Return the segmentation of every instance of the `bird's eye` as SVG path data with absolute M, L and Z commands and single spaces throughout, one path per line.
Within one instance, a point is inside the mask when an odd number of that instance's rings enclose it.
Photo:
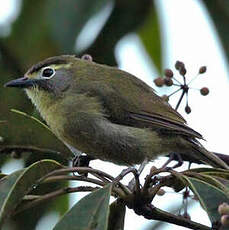
M 51 79 L 55 74 L 55 70 L 53 68 L 49 67 L 45 67 L 45 69 L 44 67 L 41 74 L 42 76 L 42 78 L 49 79 Z

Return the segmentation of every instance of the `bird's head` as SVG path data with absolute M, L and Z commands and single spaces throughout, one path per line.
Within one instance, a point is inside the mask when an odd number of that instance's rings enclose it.
M 63 56 L 52 57 L 38 63 L 33 66 L 25 73 L 24 77 L 20 78 L 10 81 L 5 84 L 6 87 L 12 87 L 23 88 L 30 91 L 36 90 L 36 91 L 44 91 L 58 95 L 66 90 L 71 84 L 73 78 L 75 66 L 81 67 L 79 66 L 82 65 L 86 62 L 79 59 L 72 55 L 61 55 Z
M 85 70 L 88 65 L 88 61 L 77 58 L 73 55 L 63 55 L 49 58 L 32 66 L 24 75 L 24 77 L 9 81 L 5 85 L 5 87 L 15 87 L 25 89 L 28 96 L 36 106 L 41 113 L 42 107 L 47 107 L 54 102 L 59 98 L 65 97 L 75 84 L 75 81 L 83 75 L 82 70 L 86 71 Z

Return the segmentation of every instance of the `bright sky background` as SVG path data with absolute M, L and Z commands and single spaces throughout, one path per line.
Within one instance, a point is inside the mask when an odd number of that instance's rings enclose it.
M 163 25 L 163 41 L 165 45 L 164 52 L 168 57 L 163 66 L 174 69 L 174 64 L 176 60 L 180 60 L 184 62 L 187 68 L 190 79 L 196 75 L 200 66 L 207 65 L 207 73 L 197 79 L 192 86 L 198 88 L 205 86 L 210 88 L 210 94 L 205 97 L 201 96 L 197 90 L 190 91 L 189 99 L 189 103 L 192 109 L 192 114 L 186 115 L 181 108 L 180 112 L 186 119 L 191 127 L 202 133 L 207 141 L 202 143 L 210 150 L 224 153 L 228 153 L 228 137 L 227 133 L 228 127 L 229 108 L 226 101 L 229 96 L 229 91 L 228 70 L 224 55 L 219 44 L 219 40 L 216 34 L 212 34 L 212 23 L 206 14 L 206 10 L 202 5 L 200 0 L 156 0 L 157 6 L 160 11 L 160 18 Z M 141 78 L 155 88 L 153 84 L 153 79 L 157 74 L 151 65 L 150 60 L 138 38 L 135 34 L 131 34 L 122 39 L 119 43 L 116 49 L 116 53 L 120 67 L 121 68 Z M 18 0 L 1 1 L 0 14 L 0 30 L 6 26 L 2 27 L 6 20 L 9 25 L 15 18 L 11 13 L 17 13 L 11 5 Z M 142 229 L 144 223 L 150 223 L 144 219 L 134 214 L 127 217 L 128 224 L 126 230 L 134 229 L 133 230 Z M 168 198 L 156 199 L 154 203 L 156 205 L 156 201 L 160 202 L 160 208 L 167 207 L 171 200 L 176 199 L 182 201 L 181 196 L 174 194 L 169 194 Z M 200 217 L 206 219 L 205 223 L 209 223 L 205 214 L 198 205 L 198 213 L 196 208 L 192 210 L 191 215 L 194 220 L 198 221 Z M 104 168 L 109 172 L 111 163 L 102 163 Z M 116 166 L 111 169 L 117 174 L 120 172 L 120 167 Z M 185 229 L 170 225 L 167 229 Z M 170 101 L 172 105 L 176 105 L 177 97 Z M 101 167 L 101 163 L 97 162 L 93 164 L 96 167 Z M 45 220 L 49 222 L 51 218 L 46 218 Z M 128 209 L 128 214 L 133 212 Z M 38 227 L 37 230 L 43 229 Z
M 210 19 L 206 14 L 206 10 L 201 3 L 201 1 L 195 0 L 157 0 L 157 6 L 160 11 L 160 17 L 164 27 L 163 34 L 163 40 L 167 46 L 164 51 L 168 58 L 165 62 L 165 66 L 174 69 L 174 64 L 176 60 L 180 60 L 184 62 L 187 68 L 190 79 L 198 72 L 200 66 L 207 65 L 207 73 L 198 78 L 192 85 L 192 87 L 200 88 L 206 86 L 210 88 L 210 93 L 207 97 L 200 96 L 199 92 L 195 90 L 190 91 L 189 96 L 189 104 L 192 109 L 192 114 L 186 115 L 183 111 L 183 109 L 179 110 L 186 119 L 189 125 L 202 134 L 207 141 L 203 142 L 204 146 L 210 150 L 227 154 L 228 150 L 227 120 L 229 116 L 229 109 L 225 102 L 229 96 L 229 91 L 228 70 L 224 55 L 219 44 L 219 40 L 216 34 L 212 34 L 213 28 Z M 117 51 L 120 62 L 120 67 L 132 73 L 142 77 L 149 85 L 152 80 L 152 74 L 151 67 L 145 66 L 148 61 L 147 53 L 143 57 L 138 54 L 142 53 L 141 48 L 142 48 L 138 38 L 134 35 L 130 35 L 120 43 L 120 47 Z M 198 221 L 203 220 L 205 224 L 209 222 L 205 212 L 202 212 L 199 206 L 190 211 L 192 219 Z M 181 199 L 175 194 L 170 194 L 168 198 L 159 199 L 160 207 L 167 207 L 170 201 L 176 199 Z M 132 218 L 138 219 L 132 215 L 126 229 L 141 229 L 141 218 L 138 223 L 131 221 Z M 178 100 L 178 96 L 169 102 L 174 106 Z M 176 225 L 175 229 L 185 229 Z M 171 226 L 166 229 L 172 229 L 175 227 Z

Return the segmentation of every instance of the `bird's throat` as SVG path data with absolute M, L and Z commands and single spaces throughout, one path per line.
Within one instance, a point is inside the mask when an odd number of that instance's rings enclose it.
M 49 111 L 51 107 L 55 104 L 55 98 L 49 95 L 51 94 L 43 90 L 39 90 L 38 88 L 29 88 L 25 90 L 27 95 L 35 106 L 44 120 L 49 124 Z

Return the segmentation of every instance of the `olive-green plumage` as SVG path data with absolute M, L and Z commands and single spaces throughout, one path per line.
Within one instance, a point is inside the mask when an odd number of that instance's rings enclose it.
M 25 88 L 27 94 L 57 137 L 61 140 L 75 153 L 79 151 L 84 152 L 96 158 L 113 162 L 118 164 L 131 165 L 141 163 L 146 159 L 151 160 L 155 159 L 157 156 L 174 152 L 185 154 L 190 154 L 195 158 L 200 160 L 215 167 L 228 168 L 227 165 L 213 154 L 204 149 L 199 143 L 197 139 L 202 137 L 199 133 L 188 127 L 181 115 L 174 110 L 171 106 L 154 93 L 153 89 L 134 76 L 128 73 L 115 68 L 80 59 L 70 55 L 63 55 L 47 59 L 35 65 L 29 69 L 23 78 L 14 80 L 6 84 L 6 86 Z

